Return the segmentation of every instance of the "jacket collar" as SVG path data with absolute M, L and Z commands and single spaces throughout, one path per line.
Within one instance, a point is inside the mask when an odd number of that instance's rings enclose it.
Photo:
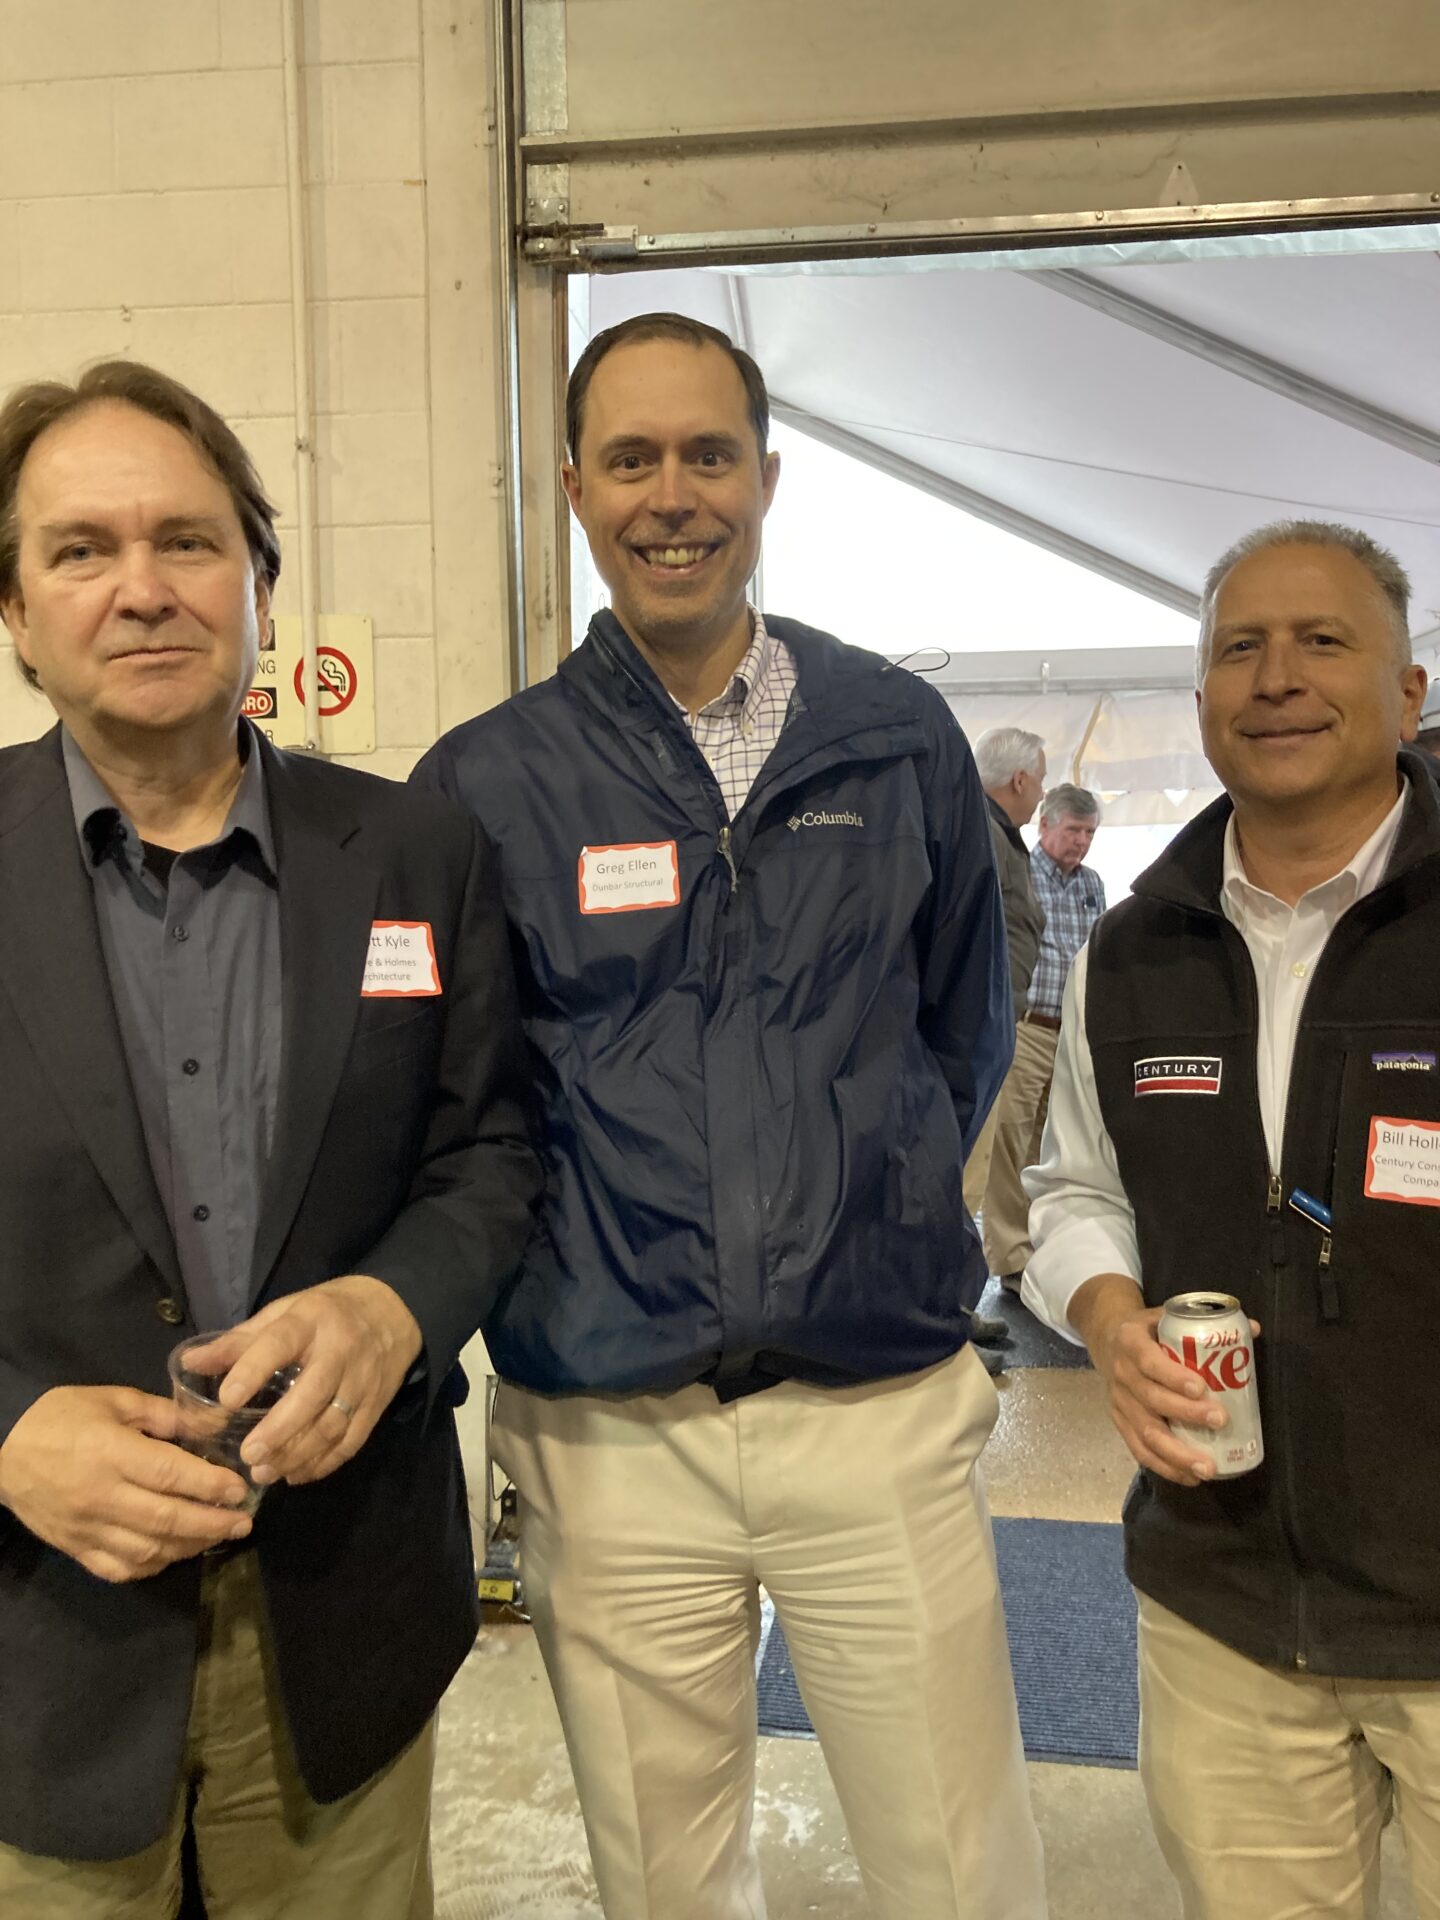
M 795 712 L 805 712 L 821 736 L 841 737 L 879 725 L 914 723 L 920 716 L 915 677 L 873 653 L 845 645 L 829 635 L 787 618 L 766 614 L 765 628 L 772 641 L 786 644 L 796 665 Z M 683 714 L 611 610 L 603 609 L 593 617 L 584 642 L 560 664 L 561 679 L 593 704 L 600 704 L 618 724 L 653 728 L 657 715 L 689 736 Z
M 1003 807 L 986 791 L 985 800 L 992 819 L 1002 830 L 1011 844 L 1020 854 L 1028 859 L 1028 850 L 1019 830 Z
M 1224 840 L 1233 805 L 1228 795 L 1222 795 L 1180 831 L 1161 856 L 1134 881 L 1133 893 L 1208 913 L 1220 913 L 1224 866 Z M 1399 772 L 1408 785 L 1407 799 L 1382 887 L 1423 860 L 1440 854 L 1440 780 L 1427 757 L 1411 749 L 1401 749 L 1396 758 Z

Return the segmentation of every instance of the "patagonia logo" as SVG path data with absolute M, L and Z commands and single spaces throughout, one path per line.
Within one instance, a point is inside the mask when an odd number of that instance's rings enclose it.
M 1160 1094 L 1198 1094 L 1219 1095 L 1223 1060 L 1212 1056 L 1169 1056 L 1148 1058 L 1134 1062 L 1134 1091 L 1136 1096 Z
M 847 810 L 842 812 L 811 811 L 791 816 L 787 822 L 788 828 L 794 833 L 803 827 L 834 826 L 864 827 L 864 818 L 857 813 Z
M 1378 1072 L 1434 1072 L 1438 1060 L 1435 1053 L 1404 1050 L 1406 1051 L 1376 1052 L 1371 1054 L 1372 1065 Z

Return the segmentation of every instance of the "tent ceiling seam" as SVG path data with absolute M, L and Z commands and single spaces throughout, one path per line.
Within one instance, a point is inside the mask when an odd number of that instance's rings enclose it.
M 771 392 L 771 415 L 798 431 L 969 514 L 1190 617 L 1198 619 L 1199 599 L 1194 592 L 996 499 L 928 469 L 786 401 Z

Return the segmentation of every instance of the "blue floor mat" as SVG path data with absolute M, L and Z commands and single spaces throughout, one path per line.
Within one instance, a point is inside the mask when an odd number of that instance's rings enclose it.
M 1123 1570 L 1119 1525 L 1002 1518 L 993 1525 L 1024 1744 L 1028 1759 L 1124 1767 L 1135 1766 L 1138 1718 L 1135 1658 L 1136 1604 Z M 778 1619 L 771 1629 L 758 1674 L 759 1722 L 762 1733 L 813 1737 Z M 883 1662 L 883 1646 L 874 1655 Z
M 1004 1290 L 997 1278 L 991 1278 L 976 1310 L 983 1314 L 1003 1319 L 1010 1330 L 1010 1340 L 998 1350 L 1004 1354 L 1007 1370 L 1036 1367 L 1089 1368 L 1091 1364 L 1086 1349 L 1065 1339 L 1036 1318 L 1017 1296 Z

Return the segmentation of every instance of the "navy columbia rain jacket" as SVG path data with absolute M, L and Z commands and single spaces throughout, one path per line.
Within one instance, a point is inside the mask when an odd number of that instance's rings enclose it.
M 962 1164 L 1005 1074 L 1014 1039 L 1002 917 L 984 797 L 966 740 L 939 694 L 908 672 L 787 619 L 766 620 L 794 657 L 798 687 L 783 734 L 734 821 L 681 712 L 612 614 L 604 611 L 556 676 L 446 735 L 415 772 L 473 810 L 498 848 L 541 1104 L 547 1188 L 541 1224 L 517 1279 L 483 1330 L 502 1376 L 540 1392 L 668 1391 L 707 1378 L 724 1398 L 789 1376 L 828 1385 L 898 1375 L 940 1362 L 960 1346 L 986 1271 L 962 1197 Z M 679 901 L 597 912 L 591 848 L 641 848 L 668 873 L 673 843 Z

